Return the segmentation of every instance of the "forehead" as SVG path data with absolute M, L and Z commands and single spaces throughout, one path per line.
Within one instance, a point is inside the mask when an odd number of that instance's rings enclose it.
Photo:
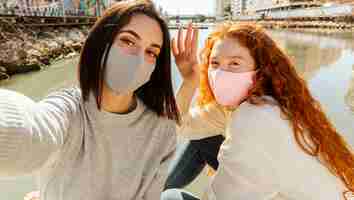
M 163 41 L 163 34 L 159 24 L 156 20 L 148 16 L 142 14 L 133 15 L 129 23 L 121 29 L 121 31 L 130 30 L 134 31 L 135 32 L 140 36 L 143 41 L 150 43 L 154 43 L 160 45 L 162 45 Z
M 249 52 L 248 48 L 245 47 L 236 39 L 228 37 L 224 38 L 223 38 L 216 41 L 212 49 L 211 56 L 212 57 L 221 57 L 219 56 L 225 57 L 240 56 L 247 55 Z

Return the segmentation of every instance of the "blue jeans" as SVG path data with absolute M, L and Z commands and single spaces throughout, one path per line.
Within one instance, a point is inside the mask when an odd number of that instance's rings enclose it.
M 224 140 L 224 136 L 220 135 L 216 136 L 210 137 L 199 140 L 194 140 L 181 144 L 177 148 L 176 156 L 169 169 L 169 174 L 165 185 L 165 189 L 171 189 L 182 188 L 186 186 L 194 180 L 198 176 L 205 166 L 207 164 L 217 171 L 218 166 L 218 162 L 217 157 L 220 147 Z
M 207 164 L 215 170 L 217 170 L 219 164 L 217 158 L 220 147 L 224 140 L 224 138 L 221 134 L 216 136 L 207 138 L 199 140 L 194 140 L 181 144 L 177 148 L 176 157 L 172 163 L 169 170 L 169 174 L 165 186 L 165 190 L 161 196 L 161 200 L 200 200 L 199 198 L 188 192 L 180 189 L 188 185 L 198 176 L 205 166 Z

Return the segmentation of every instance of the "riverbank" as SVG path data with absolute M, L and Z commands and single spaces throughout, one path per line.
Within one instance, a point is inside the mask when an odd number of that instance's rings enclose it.
M 22 73 L 39 70 L 44 67 L 48 66 L 54 62 L 61 59 L 74 57 L 78 55 L 85 39 L 88 33 L 89 27 L 87 26 L 64 28 L 66 27 L 25 27 L 20 24 L 16 24 L 6 21 L 0 21 L 0 47 L 1 51 L 0 58 L 0 80 L 9 78 L 12 74 Z
M 266 28 L 271 29 L 282 29 L 298 31 L 307 31 L 315 33 L 329 33 L 327 34 L 335 33 L 350 32 L 354 32 L 354 23 L 348 21 L 348 22 L 325 21 L 301 21 L 287 20 L 285 21 L 260 20 L 256 21 L 252 21 L 259 24 Z

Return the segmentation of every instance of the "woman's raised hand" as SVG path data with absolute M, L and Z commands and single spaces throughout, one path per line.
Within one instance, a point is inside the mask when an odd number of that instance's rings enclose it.
M 184 81 L 189 81 L 194 84 L 199 84 L 199 69 L 197 56 L 198 48 L 198 37 L 199 31 L 197 28 L 193 27 L 192 23 L 190 23 L 185 34 L 182 28 L 179 29 L 177 37 L 172 39 L 172 52 L 175 58 L 176 64 L 182 77 L 183 77 Z

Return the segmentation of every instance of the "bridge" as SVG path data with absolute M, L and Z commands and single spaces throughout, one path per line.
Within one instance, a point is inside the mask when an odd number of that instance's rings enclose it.
M 79 13 L 72 15 L 54 15 L 49 12 L 51 14 L 40 12 L 29 12 L 31 13 L 22 12 L 21 15 L 13 14 L 0 14 L 0 26 L 2 22 L 9 23 L 14 23 L 29 27 L 35 27 L 58 26 L 73 26 L 92 25 L 95 23 L 98 17 L 94 16 L 86 16 Z M 208 28 L 210 23 L 199 23 L 198 18 L 181 18 L 184 19 L 192 19 L 198 27 L 203 28 Z M 171 20 L 169 24 L 170 28 L 175 29 L 179 27 L 180 21 L 177 19 L 175 23 L 171 22 Z M 179 18 L 168 18 L 173 20 Z M 215 19 L 213 18 L 207 18 L 210 19 Z
M 172 15 L 168 16 L 168 19 L 171 20 L 199 20 L 197 19 L 202 20 L 211 20 L 215 21 L 216 17 L 214 16 L 202 15 L 198 15 L 199 14 L 195 15 Z
M 96 17 L 100 16 L 103 12 L 114 1 L 110 0 L 44 0 L 0 0 L 0 15 L 21 16 L 27 17 L 30 16 L 53 17 L 85 17 Z M 209 20 L 215 20 L 215 16 L 199 15 L 172 15 L 170 16 L 164 16 L 169 20 L 195 20 L 200 21 Z
M 5 20 L 11 23 L 19 23 L 25 26 L 69 26 L 90 25 L 94 24 L 100 14 L 104 10 L 98 11 L 95 6 L 93 11 L 89 12 L 84 9 L 70 9 L 66 8 L 66 10 L 63 5 L 58 3 L 54 3 L 44 6 L 32 6 L 28 7 L 24 6 L 19 7 L 19 6 L 8 8 L 0 5 L 0 22 Z M 169 22 L 174 21 L 178 24 L 181 20 L 191 20 L 197 22 L 215 21 L 215 16 L 197 15 L 174 15 L 170 16 L 164 16 Z

